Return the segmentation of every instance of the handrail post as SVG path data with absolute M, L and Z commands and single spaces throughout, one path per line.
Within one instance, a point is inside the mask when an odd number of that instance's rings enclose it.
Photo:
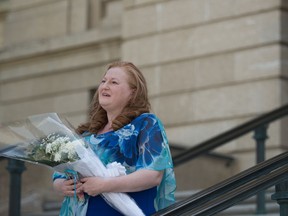
M 276 200 L 280 207 L 280 216 L 287 216 L 288 214 L 288 181 L 286 181 L 276 185 L 275 188 L 275 192 L 271 197 L 271 199 Z
M 265 142 L 267 138 L 268 140 L 267 131 L 268 125 L 261 125 L 261 126 L 255 129 L 253 138 L 256 140 L 256 162 L 257 164 L 264 161 L 265 159 Z M 265 197 L 265 191 L 261 191 L 257 193 L 256 200 L 256 214 L 266 214 Z
M 9 216 L 20 216 L 21 210 L 21 176 L 22 172 L 26 169 L 23 161 L 16 160 L 12 159 L 9 159 L 8 162 L 7 170 L 10 172 L 10 187 L 9 206 Z

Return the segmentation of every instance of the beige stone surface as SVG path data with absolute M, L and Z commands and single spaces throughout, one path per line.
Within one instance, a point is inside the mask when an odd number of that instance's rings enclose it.
M 189 59 L 182 61 L 170 62 L 166 64 L 160 64 L 153 66 L 143 67 L 142 70 L 146 77 L 149 86 L 150 94 L 152 97 L 156 95 L 165 93 L 165 94 L 182 91 L 186 91 L 207 88 L 213 88 L 233 82 L 234 83 L 242 82 L 272 77 L 279 76 L 281 72 L 281 64 L 285 65 L 285 57 L 281 60 L 280 45 L 270 45 L 268 46 L 260 47 L 228 53 L 201 57 L 203 58 Z M 283 69 L 283 73 L 285 74 L 287 70 Z M 286 50 L 282 51 L 285 55 Z
M 226 18 L 230 16 L 237 16 L 245 14 L 254 13 L 260 13 L 263 11 L 277 9 L 283 4 L 283 1 L 279 0 L 272 0 L 274 1 L 266 0 L 243 0 L 239 1 L 219 0 L 211 1 L 207 0 L 209 3 L 209 14 L 211 19 L 222 18 Z
M 239 85 L 226 86 L 210 89 L 205 89 L 201 91 L 190 92 L 167 95 L 160 97 L 152 98 L 152 103 L 154 110 L 167 125 L 174 124 L 186 123 L 197 121 L 213 121 L 219 119 L 233 118 L 237 116 L 256 114 L 266 112 L 280 106 L 281 102 L 281 89 L 279 86 L 280 82 L 276 79 L 266 80 L 255 82 L 250 82 Z
M 169 139 L 169 143 L 176 144 L 187 148 L 192 147 L 214 137 L 219 134 L 222 133 L 247 121 L 248 118 L 234 118 L 234 119 L 214 121 L 214 122 L 197 122 L 193 124 L 189 124 L 176 126 L 172 126 L 166 127 L 166 132 Z M 235 142 L 231 142 L 226 144 L 226 146 L 229 146 L 230 151 L 235 150 Z
M 3 104 L 2 109 L 3 113 L 3 117 L 2 122 L 16 121 L 17 120 L 24 119 L 28 116 L 43 113 L 49 112 L 66 113 L 80 112 L 84 111 L 87 112 L 87 108 L 90 102 L 89 95 L 87 91 L 72 92 L 65 94 L 56 95 L 52 95 L 41 98 L 36 98 L 33 100 L 28 100 L 20 101 L 12 103 Z
M 270 123 L 267 127 L 267 138 L 265 144 L 267 150 L 269 151 L 269 149 L 275 149 L 283 144 L 283 140 L 281 137 L 281 129 L 283 126 L 283 120 L 275 120 L 274 122 Z M 250 151 L 254 149 L 256 145 L 255 146 L 255 141 L 253 137 L 255 135 L 254 132 L 252 132 L 248 135 L 247 135 L 241 139 L 240 138 L 237 142 L 236 148 L 236 152 L 247 151 L 251 150 Z
M 107 3 L 102 3 L 103 6 L 104 4 L 104 9 L 102 5 L 101 16 L 101 20 L 99 24 L 99 27 L 104 28 L 113 28 L 116 26 L 122 26 L 122 21 L 123 7 L 123 1 L 121 0 L 114 0 L 110 1 L 105 2 Z
M 5 52 L 0 53 L 0 61 L 5 63 L 33 56 L 39 56 L 45 54 L 54 54 L 59 52 L 63 52 L 67 50 L 78 48 L 84 48 L 88 46 L 93 46 L 100 43 L 103 48 L 110 44 L 119 47 L 120 37 L 120 28 L 114 28 L 102 30 L 96 29 L 90 31 L 63 37 L 52 38 L 45 40 L 37 40 L 23 44 L 13 46 L 13 48 L 5 47 L 4 46 Z M 120 55 L 118 51 L 118 53 L 114 49 L 112 54 Z M 108 57 L 106 53 L 103 57 Z M 104 52 L 107 52 L 106 48 Z
M 165 125 L 169 141 L 186 147 L 190 147 L 288 102 L 287 62 L 288 52 L 286 47 L 287 37 L 287 2 L 279 0 L 180 0 L 136 0 L 106 1 L 104 11 L 87 8 L 88 1 L 70 0 L 10 0 L 0 12 L 0 122 L 5 123 L 26 118 L 29 115 L 47 112 L 57 112 L 65 115 L 75 127 L 86 120 L 91 97 L 91 89 L 95 88 L 100 80 L 107 63 L 120 59 L 131 61 L 141 68 L 148 82 L 149 92 L 153 110 Z M 190 172 L 186 168 L 177 171 L 179 189 L 189 185 L 187 178 L 193 180 L 193 188 L 205 187 L 255 164 L 255 146 L 252 132 L 240 138 L 232 141 L 214 151 L 236 157 L 237 162 L 230 167 L 226 167 L 224 162 L 208 158 L 201 158 L 188 164 Z M 23 200 L 26 206 L 41 210 L 41 201 L 56 194 L 51 190 L 50 171 L 30 166 L 25 173 Z M 287 118 L 269 125 L 267 145 L 267 158 L 277 154 L 287 147 Z M 7 187 L 8 179 L 5 173 L 5 163 L 0 161 L 0 182 Z M 1 187 L 0 204 L 7 203 L 7 188 Z M 42 178 L 30 184 L 29 177 L 31 173 L 43 176 L 44 180 Z M 33 197 L 39 201 L 32 203 Z M 91 14 L 92 9 L 98 14 Z M 195 177 L 195 173 L 201 173 Z
M 281 19 L 281 29 L 282 33 L 281 31 L 282 36 L 281 40 L 284 42 L 287 42 L 288 40 L 288 22 L 287 24 L 288 15 L 287 11 L 284 10 L 281 14 L 280 21 Z
M 69 17 L 68 15 L 69 23 L 67 29 L 68 27 L 68 33 L 72 34 L 74 33 L 83 32 L 87 30 L 88 24 L 88 10 L 89 8 L 88 1 L 71 0 L 69 4 L 68 11 Z
M 226 52 L 231 50 L 242 49 L 246 47 L 258 46 L 273 42 L 280 40 L 279 11 L 273 11 L 260 14 L 253 15 L 231 20 L 227 20 L 202 26 L 198 26 L 194 28 L 182 29 L 171 32 L 163 33 L 155 35 L 149 35 L 146 37 L 137 38 L 126 41 L 123 45 L 123 58 L 129 59 L 139 65 L 153 64 L 157 63 L 166 62 L 179 59 L 203 56 L 210 54 L 218 54 L 222 52 Z
M 282 67 L 281 74 L 286 78 L 288 78 L 288 48 L 284 46 L 285 47 L 281 47 L 281 69 Z
M 127 10 L 127 12 L 123 14 L 123 28 L 122 32 L 124 37 L 130 37 L 132 36 L 153 33 L 159 31 L 160 20 L 158 19 L 158 15 L 156 7 L 153 7 L 153 4 L 152 6 L 141 8 L 137 8 L 133 10 Z
M 279 76 L 281 73 L 281 49 L 279 45 L 270 45 L 268 46 L 264 46 L 260 48 L 251 49 L 242 51 L 236 53 L 234 59 L 234 75 L 235 81 L 259 79 L 267 77 Z
M 282 103 L 284 104 L 288 104 L 288 84 L 287 80 L 283 79 L 282 81 L 281 79 L 281 95 Z
M 194 101 L 190 98 L 192 97 L 190 93 L 180 93 L 182 94 L 169 95 L 151 99 L 151 103 L 153 108 L 153 110 L 160 118 L 166 124 L 177 124 L 191 122 L 193 118 L 194 119 L 196 118 L 191 110 L 194 105 Z
M 74 113 L 70 113 L 64 114 L 64 115 L 71 124 L 76 128 L 81 124 L 84 123 L 86 123 L 88 119 L 87 112 L 87 110 L 83 110 L 85 111 Z
M 46 39 L 50 37 L 61 36 L 65 35 L 67 32 L 67 1 L 62 1 L 56 2 L 54 1 L 49 4 L 41 4 L 33 7 L 25 8 L 19 11 L 18 10 L 10 12 L 6 17 L 4 37 L 5 39 L 5 44 L 8 45 L 16 44 L 35 40 L 40 39 Z M 37 19 L 34 18 L 37 17 Z
M 195 55 L 201 55 L 209 53 L 221 52 L 221 51 L 237 49 L 249 46 L 255 46 L 263 44 L 268 43 L 274 42 L 280 39 L 279 18 L 279 12 L 275 10 L 275 11 L 268 12 L 249 16 L 241 17 L 237 19 L 223 21 L 223 22 L 214 23 L 203 27 L 195 28 L 192 39 L 194 43 L 192 45 Z
M 9 4 L 11 9 L 14 10 L 25 8 L 27 8 L 33 6 L 49 4 L 56 2 L 58 2 L 62 1 L 63 2 L 68 0 L 9 0 Z
M 185 28 L 195 25 L 201 25 L 209 20 L 208 1 L 204 0 L 205 1 L 198 1 L 200 0 L 194 1 L 184 0 L 181 5 L 176 1 L 172 1 L 164 2 L 155 6 L 159 12 L 159 22 L 161 22 L 161 26 L 160 26 L 159 30 L 170 30 L 174 28 Z
M 168 94 L 172 92 L 176 92 L 191 89 L 195 86 L 195 80 L 194 61 L 182 61 L 180 62 L 172 62 L 168 64 L 160 64 L 156 66 L 146 67 L 141 68 L 147 82 L 149 91 L 149 95 L 152 97 L 156 96 L 160 94 Z
M 4 83 L 0 87 L 1 101 L 4 102 L 27 99 L 32 98 L 44 96 L 60 94 L 64 94 L 70 91 L 80 91 L 84 89 L 94 88 L 99 84 L 103 74 L 104 70 L 104 66 L 102 67 L 93 67 L 81 69 L 72 70 L 67 72 L 58 73 L 54 73 L 49 76 L 45 76 L 31 77 L 26 79 L 22 79 Z M 17 89 L 19 91 L 14 91 Z
M 224 118 L 242 115 L 255 114 L 265 112 L 277 107 L 281 104 L 281 99 L 279 96 L 281 90 L 279 87 L 279 81 L 276 79 L 272 80 L 266 80 L 250 83 L 246 83 L 242 85 L 227 86 L 225 87 L 214 89 L 213 91 L 209 90 L 200 91 L 192 95 L 193 107 L 192 115 L 195 120 L 209 120 L 220 118 Z
M 225 85 L 234 81 L 235 81 L 235 79 L 234 75 L 230 72 L 235 70 L 235 60 L 234 62 L 235 54 L 233 53 L 230 53 L 226 54 L 222 54 L 209 56 L 201 58 L 198 58 L 193 61 L 194 63 L 193 69 L 194 75 L 194 89 L 213 88 L 214 88 L 221 85 Z
M 284 8 L 288 8 L 288 2 L 286 1 L 282 1 L 282 5 Z
M 81 49 L 69 50 L 66 52 L 59 53 L 57 52 L 51 55 L 45 56 L 47 55 L 42 56 L 42 55 L 37 56 L 37 53 L 34 54 L 35 56 L 19 61 L 3 64 L 0 71 L 1 76 L 0 79 L 3 81 L 27 76 L 36 75 L 52 74 L 56 72 L 67 72 L 70 70 L 74 71 L 78 70 L 82 70 L 87 67 L 94 67 L 98 65 L 104 64 L 108 64 L 108 62 L 115 60 L 119 58 L 119 45 L 116 43 L 110 43 L 112 44 L 101 45 L 97 44 L 93 46 L 85 47 Z M 25 73 L 22 72 L 25 71 Z
M 3 34 L 4 34 L 3 27 L 3 20 L 1 18 L 1 14 L 0 17 L 0 49 L 2 47 L 4 43 L 4 39 Z
M 128 9 L 124 16 L 124 20 L 123 33 L 124 37 L 130 37 L 150 33 L 153 29 L 157 32 L 165 30 L 169 30 L 177 28 L 186 27 L 196 25 L 206 25 L 212 21 L 216 22 L 220 19 L 228 19 L 237 16 L 242 16 L 245 14 L 257 13 L 268 10 L 272 10 L 280 7 L 282 1 L 278 0 L 273 1 L 269 0 L 247 0 L 241 1 L 219 0 L 212 1 L 208 0 L 181 0 L 181 4 L 179 1 L 150 1 L 155 4 L 147 4 L 147 1 L 142 1 L 130 3 L 130 5 L 134 4 L 135 8 Z
M 3 113 L 3 107 L 1 102 L 0 109 L 0 119 L 1 119 L 0 123 L 1 121 L 0 125 L 2 125 L 3 121 L 3 116 L 4 118 Z
M 215 122 L 201 122 L 188 125 L 178 126 L 173 127 L 173 126 L 166 128 L 167 135 L 169 138 L 169 143 L 173 145 L 177 144 L 186 148 L 190 148 L 215 137 L 222 133 L 226 132 L 257 117 L 251 115 L 250 117 L 234 118 L 234 119 L 214 121 Z M 237 152 L 243 152 L 254 151 L 256 145 L 254 137 L 254 132 L 252 131 L 247 134 L 240 137 L 229 142 L 222 146 L 217 148 L 213 151 L 224 154 L 231 154 Z M 276 121 L 268 125 L 267 132 L 267 137 L 265 145 L 267 150 L 272 148 L 276 148 L 283 143 L 285 133 L 281 132 L 281 128 L 288 122 L 285 120 L 276 120 Z
M 227 161 L 222 160 L 215 158 L 206 156 L 202 156 L 188 162 L 184 165 L 179 166 L 175 168 L 175 174 L 177 185 L 177 192 L 182 191 L 200 190 L 206 188 L 215 184 L 232 176 L 232 171 L 237 164 L 235 163 L 227 167 Z
M 151 4 L 160 3 L 164 1 L 162 0 L 122 0 L 124 1 L 124 5 L 127 7 L 131 7 L 144 6 Z
M 220 153 L 229 154 L 250 152 L 254 152 L 255 155 L 256 153 L 256 141 L 254 138 L 255 133 L 253 131 L 249 133 L 232 141 L 233 145 L 228 144 L 216 149 L 215 151 Z M 276 149 L 283 144 L 283 140 L 281 137 L 281 133 L 282 121 L 278 120 L 275 121 L 268 125 L 267 130 L 267 139 L 265 140 L 265 144 L 266 154 L 269 154 L 270 149 Z M 251 120 L 255 118 L 254 116 Z
M 256 164 L 256 159 L 255 152 L 253 151 L 246 152 L 242 152 L 233 154 L 233 156 L 234 156 L 240 160 L 242 162 L 237 164 L 238 166 L 237 168 L 233 170 L 233 173 L 234 175 L 238 173 L 247 169 Z M 284 150 L 276 149 L 268 149 L 270 150 L 266 152 L 266 158 L 268 159 L 278 155 L 284 152 L 282 151 Z

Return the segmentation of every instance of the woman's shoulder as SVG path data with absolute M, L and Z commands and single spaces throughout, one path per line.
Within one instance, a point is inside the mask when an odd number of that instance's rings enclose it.
M 155 114 L 151 113 L 142 113 L 142 114 L 135 118 L 135 120 L 142 120 L 149 119 L 158 120 L 157 116 Z
M 156 114 L 150 113 L 144 113 L 135 118 L 132 122 L 132 124 L 137 125 L 147 125 L 147 124 L 151 126 L 155 126 L 157 125 L 161 127 L 162 127 L 162 123 L 160 119 L 158 118 Z

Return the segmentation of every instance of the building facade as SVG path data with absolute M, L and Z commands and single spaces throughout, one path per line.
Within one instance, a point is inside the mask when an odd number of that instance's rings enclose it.
M 119 60 L 131 61 L 142 70 L 148 82 L 149 94 L 153 110 L 163 122 L 170 142 L 181 147 L 188 148 L 229 129 L 281 106 L 288 102 L 287 44 L 288 40 L 288 2 L 283 0 L 119 0 L 0 0 L 0 122 L 4 124 L 23 119 L 30 115 L 48 112 L 56 112 L 65 115 L 75 126 L 85 121 L 92 93 L 99 83 L 108 63 Z M 252 139 L 252 133 L 215 150 L 220 153 L 236 157 L 236 164 L 228 169 L 222 164 L 210 166 L 209 159 L 203 158 L 194 162 L 189 173 L 189 185 L 193 188 L 202 188 L 247 168 L 255 163 L 255 145 Z M 52 197 L 59 198 L 52 189 L 51 176 L 52 170 L 26 163 L 27 169 L 23 174 L 22 206 L 25 211 L 41 211 L 41 205 Z M 269 126 L 269 138 L 267 142 L 267 158 L 277 154 L 286 148 L 287 135 L 282 128 L 288 127 L 286 120 L 276 122 Z M 1 160 L 0 165 L 0 191 L 6 196 L 0 196 L 0 212 L 7 211 L 9 177 L 6 168 L 6 160 Z M 180 190 L 188 179 L 183 177 L 183 169 L 176 172 Z

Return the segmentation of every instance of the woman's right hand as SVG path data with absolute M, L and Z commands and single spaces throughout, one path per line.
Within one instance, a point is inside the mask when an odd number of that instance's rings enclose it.
M 82 184 L 81 182 L 77 182 L 75 186 L 74 184 L 74 180 L 72 179 L 66 180 L 68 179 L 62 179 L 58 178 L 60 179 L 55 179 L 53 183 L 53 186 L 56 191 L 61 193 L 62 195 L 67 196 L 74 196 L 75 194 L 75 189 L 77 192 L 77 190 Z M 76 189 L 75 187 L 76 185 Z

